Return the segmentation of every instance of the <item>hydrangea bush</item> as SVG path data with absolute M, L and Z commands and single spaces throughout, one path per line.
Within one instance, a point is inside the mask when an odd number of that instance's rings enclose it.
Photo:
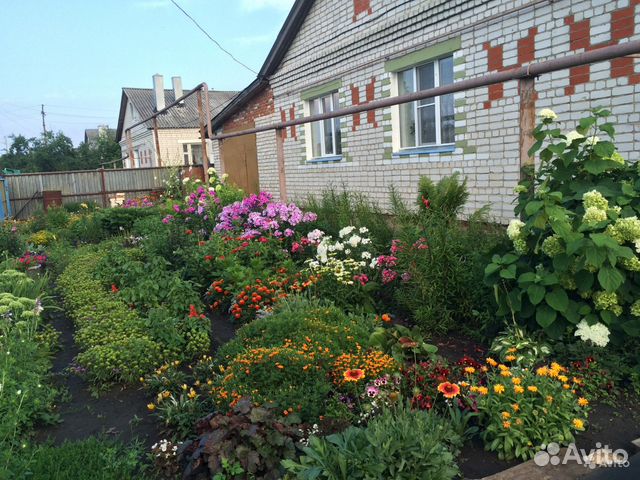
M 506 230 L 513 247 L 494 256 L 484 273 L 487 283 L 494 286 L 500 314 L 511 315 L 520 323 L 534 329 L 542 328 L 550 337 L 558 338 L 566 333 L 599 346 L 605 346 L 610 339 L 621 340 L 628 336 L 640 336 L 640 219 L 640 176 L 637 164 L 629 162 L 618 153 L 613 142 L 615 134 L 614 125 L 606 120 L 611 113 L 603 109 L 595 109 L 592 115 L 581 120 L 575 131 L 563 134 L 558 126 L 556 114 L 549 110 L 540 111 L 541 122 L 534 130 L 535 143 L 530 153 L 539 152 L 540 166 L 536 173 L 529 172 L 516 188 L 518 196 L 515 212 L 519 219 L 512 220 Z

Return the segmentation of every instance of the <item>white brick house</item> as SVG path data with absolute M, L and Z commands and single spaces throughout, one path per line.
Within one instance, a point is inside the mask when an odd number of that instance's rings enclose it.
M 129 150 L 125 131 L 132 125 L 169 105 L 184 94 L 180 77 L 172 77 L 173 89 L 164 89 L 162 75 L 153 75 L 154 89 L 134 88 L 123 88 L 116 137 L 121 147 L 124 168 L 160 167 L 151 120 L 131 129 L 133 158 L 128 158 Z M 196 95 L 192 95 L 185 100 L 183 104 L 172 108 L 157 117 L 161 166 L 177 165 L 202 165 L 202 150 L 199 127 L 199 120 Z M 229 92 L 210 90 L 209 95 L 210 108 L 213 115 L 219 112 L 237 92 Z M 212 159 L 210 143 L 207 148 L 208 158 Z
M 216 132 L 259 126 L 339 107 L 344 107 L 436 85 L 640 38 L 640 0 L 448 0 L 297 0 L 258 77 L 212 121 Z M 412 105 L 362 113 L 338 121 L 287 129 L 284 145 L 287 192 L 294 201 L 332 184 L 368 194 L 385 205 L 392 184 L 412 202 L 420 174 L 436 178 L 458 171 L 467 178 L 471 196 L 467 208 L 469 212 L 489 203 L 495 220 L 504 221 L 513 216 L 513 189 L 519 177 L 518 102 L 517 82 L 513 81 Z M 594 106 L 605 106 L 613 111 L 619 151 L 630 160 L 636 160 L 640 144 L 640 72 L 638 61 L 629 57 L 541 76 L 536 83 L 536 108 L 554 108 L 567 131 Z M 277 194 L 279 188 L 274 131 L 256 134 L 255 141 L 260 188 Z M 222 151 L 223 167 L 230 171 L 239 159 Z M 269 97 L 269 108 L 255 105 Z

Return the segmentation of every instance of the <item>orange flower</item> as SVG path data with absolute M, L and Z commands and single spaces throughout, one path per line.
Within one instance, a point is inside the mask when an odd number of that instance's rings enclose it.
M 486 359 L 486 362 L 493 367 L 497 366 L 497 362 L 492 358 L 490 357 Z
M 578 400 L 578 405 L 582 407 L 588 406 L 589 402 L 586 398 L 583 397 L 580 397 Z
M 350 382 L 357 382 L 365 377 L 365 373 L 364 370 L 360 369 L 349 369 L 344 372 L 343 376 L 345 381 Z
M 509 421 L 505 421 L 503 422 L 503 426 L 505 429 L 509 429 L 511 427 L 511 423 Z
M 149 403 L 147 406 L 148 410 L 150 411 L 154 411 L 156 409 L 156 405 L 153 403 Z
M 515 411 L 513 412 L 518 412 L 520 409 L 520 407 L 518 403 L 514 403 L 516 404 L 512 404 L 512 409 Z
M 537 386 L 529 386 L 528 385 L 527 390 L 534 393 L 538 391 L 538 390 Z
M 391 322 L 391 317 L 390 315 L 385 313 L 381 317 L 382 321 L 386 322 L 387 323 Z
M 519 385 L 515 385 L 514 387 L 514 391 L 516 394 L 520 394 L 524 392 L 524 388 L 523 387 Z
M 517 359 L 518 358 L 514 355 L 507 355 L 505 358 L 506 360 L 511 362 Z
M 505 387 L 504 386 L 500 384 L 496 384 L 493 388 L 495 393 L 499 394 L 504 393 L 505 389 Z
M 445 398 L 452 398 L 456 396 L 460 393 L 460 389 L 458 385 L 447 382 L 443 382 L 438 385 L 437 390 L 442 393 Z
M 471 366 L 469 366 L 464 368 L 465 373 L 470 374 L 476 373 L 475 372 L 475 368 Z

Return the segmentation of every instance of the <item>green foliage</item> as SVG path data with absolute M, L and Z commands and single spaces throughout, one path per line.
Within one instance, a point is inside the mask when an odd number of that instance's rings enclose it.
M 550 345 L 528 334 L 520 327 L 516 325 L 512 325 L 498 335 L 493 341 L 491 345 L 490 352 L 498 356 L 502 362 L 509 362 L 524 368 L 531 368 L 542 361 L 547 359 L 552 351 Z
M 490 289 L 483 286 L 483 270 L 490 252 L 501 239 L 486 223 L 485 211 L 481 210 L 467 218 L 466 226 L 456 218 L 463 204 L 457 203 L 466 200 L 466 187 L 464 182 L 460 183 L 457 176 L 443 178 L 437 185 L 423 179 L 421 186 L 433 201 L 426 209 L 424 205 L 415 213 L 402 208 L 397 198 L 393 203 L 401 210 L 396 212 L 400 222 L 399 249 L 394 254 L 397 258 L 397 272 L 406 272 L 408 280 L 400 282 L 393 294 L 397 305 L 411 314 L 418 325 L 425 331 L 444 333 L 461 326 L 477 331 L 478 327 L 485 327 L 491 323 Z
M 160 221 L 160 211 L 157 207 L 139 208 L 129 208 L 115 207 L 98 211 L 96 214 L 102 225 L 102 228 L 111 236 L 131 231 L 136 221 L 142 218 L 149 217 L 154 217 Z
M 374 326 L 373 317 L 350 316 L 334 306 L 317 299 L 294 298 L 280 303 L 271 315 L 253 321 L 238 330 L 234 339 L 220 347 L 216 355 L 216 360 L 223 365 L 240 353 L 253 348 L 282 346 L 287 339 L 297 343 L 304 343 L 307 336 L 336 352 L 352 351 L 358 342 L 364 349 L 369 346 L 369 335 Z
M 125 445 L 112 440 L 91 437 L 86 440 L 75 442 L 65 441 L 61 446 L 54 446 L 50 444 L 27 446 L 9 459 L 5 471 L 9 478 L 17 480 L 37 479 L 64 480 L 89 478 L 97 480 L 143 480 L 149 478 L 143 471 L 143 466 L 140 460 L 145 451 L 141 445 Z
M 430 215 L 435 215 L 451 219 L 455 219 L 462 213 L 462 209 L 468 199 L 469 195 L 466 183 L 466 178 L 461 181 L 458 173 L 454 173 L 453 175 L 444 177 L 435 184 L 428 176 L 421 176 L 418 185 L 418 198 L 417 203 L 420 209 Z
M 462 443 L 460 437 L 455 433 L 446 420 L 429 411 L 412 411 L 401 407 L 395 412 L 387 409 L 363 428 L 351 427 L 341 433 L 322 438 L 312 436 L 299 461 L 289 460 L 282 461 L 285 468 L 298 479 L 311 480 L 315 479 L 338 480 L 391 478 L 396 479 L 452 479 L 459 473 L 454 459 Z
M 540 154 L 541 164 L 535 175 L 522 182 L 517 188 L 519 195 L 515 212 L 522 220 L 513 220 L 506 231 L 514 245 L 494 256 L 485 269 L 486 283 L 494 288 L 500 315 L 511 315 L 521 324 L 531 329 L 541 329 L 552 338 L 560 338 L 567 330 L 574 331 L 585 340 L 589 339 L 602 346 L 608 342 L 608 330 L 615 341 L 622 341 L 629 336 L 640 336 L 640 307 L 635 303 L 640 294 L 640 260 L 636 252 L 640 235 L 640 177 L 636 164 L 627 162 L 616 151 L 614 143 L 614 126 L 606 121 L 609 111 L 596 108 L 592 116 L 581 119 L 575 133 L 563 134 L 551 118 L 547 118 L 533 131 L 536 142 L 531 152 Z M 601 140 L 596 134 L 607 136 L 611 140 Z
M 438 349 L 435 345 L 426 343 L 423 335 L 418 327 L 411 329 L 398 324 L 391 327 L 387 327 L 381 326 L 376 328 L 370 336 L 369 341 L 372 347 L 389 354 L 401 365 L 408 360 L 426 359 L 432 357 L 437 353 Z
M 367 227 L 370 231 L 373 244 L 379 248 L 389 244 L 393 236 L 393 229 L 388 217 L 382 209 L 373 201 L 363 194 L 348 192 L 345 187 L 340 191 L 333 187 L 321 192 L 320 198 L 309 196 L 303 210 L 314 212 L 318 215 L 317 221 L 308 225 L 308 231 L 318 228 L 334 238 L 338 238 L 338 233 L 344 226 L 351 225 L 358 227 Z
M 5 256 L 16 257 L 24 253 L 25 245 L 15 225 L 11 222 L 4 222 L 0 227 L 0 256 Z
M 253 406 L 249 398 L 243 398 L 237 404 L 230 415 L 211 415 L 200 422 L 201 436 L 181 447 L 182 459 L 187 465 L 182 478 L 186 479 L 209 478 L 246 478 L 270 480 L 282 479 L 282 469 L 280 462 L 284 459 L 293 459 L 295 455 L 295 443 L 300 437 L 300 428 L 294 425 L 298 419 L 291 415 L 284 419 L 278 417 L 271 405 Z

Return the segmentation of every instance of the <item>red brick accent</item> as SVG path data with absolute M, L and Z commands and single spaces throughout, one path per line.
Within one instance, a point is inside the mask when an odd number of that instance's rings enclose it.
M 613 42 L 618 42 L 623 39 L 630 37 L 634 34 L 635 26 L 634 18 L 635 12 L 635 4 L 640 3 L 640 2 L 634 2 L 628 7 L 613 11 L 611 15 L 611 38 Z
M 365 88 L 365 92 L 366 104 L 374 100 L 375 92 L 375 82 L 376 78 L 374 75 L 371 79 L 370 83 L 367 84 Z M 375 128 L 379 127 L 375 119 L 375 110 L 371 110 L 367 112 L 367 122 Z
M 243 106 L 243 108 L 230 117 L 223 125 L 223 128 L 226 132 L 246 128 L 251 128 L 255 127 L 255 119 L 272 114 L 275 112 L 273 94 L 271 89 L 268 85 L 266 88 Z
M 289 120 L 294 120 L 295 118 L 295 105 L 292 105 L 289 110 Z M 293 139 L 297 140 L 297 136 L 296 127 L 294 124 L 292 127 L 291 125 L 291 135 Z
M 286 115 L 286 111 L 281 108 L 280 107 L 280 112 L 281 122 L 285 122 L 287 120 Z M 287 130 L 288 129 L 284 128 L 282 130 L 282 135 L 283 139 L 286 139 L 287 137 Z
M 360 103 L 359 91 L 359 87 L 352 84 L 350 85 L 351 95 L 351 101 L 352 105 L 359 105 Z M 353 114 L 353 122 L 352 131 L 356 131 L 356 129 L 360 124 L 360 114 Z
M 370 4 L 370 0 L 353 0 L 354 13 L 352 19 L 353 22 L 356 22 L 361 14 L 371 15 L 372 11 Z
M 504 92 L 504 85 L 501 83 L 497 84 L 493 84 L 488 87 L 489 102 L 497 100 L 503 98 Z
M 565 23 L 570 26 L 570 46 L 571 50 L 585 49 L 589 49 L 591 43 L 590 38 L 590 20 L 586 19 L 579 22 L 574 22 L 573 16 L 565 18 Z
M 525 63 L 532 62 L 535 58 L 535 37 L 538 32 L 537 27 L 533 27 L 529 29 L 528 36 L 518 40 L 517 44 L 518 46 L 518 63 L 521 65 Z
M 498 71 L 503 69 L 503 47 L 504 46 L 500 45 L 492 47 L 488 41 L 484 45 L 484 49 L 487 50 L 488 71 L 492 71 L 496 70 Z

